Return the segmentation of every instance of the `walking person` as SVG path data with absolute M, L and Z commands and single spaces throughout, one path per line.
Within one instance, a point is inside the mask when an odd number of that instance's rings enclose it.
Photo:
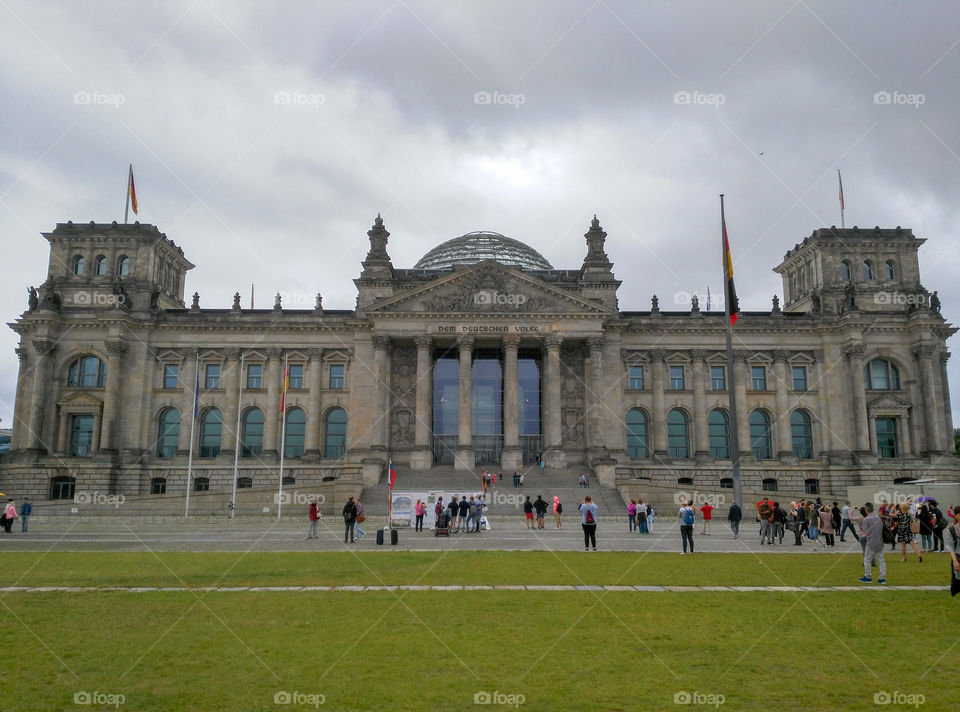
M 596 540 L 597 514 L 598 508 L 589 495 L 588 495 L 578 507 L 581 513 L 581 521 L 584 537 L 585 551 L 587 551 L 592 547 L 593 551 L 597 551 Z
M 309 526 L 307 539 L 318 539 L 317 530 L 319 515 L 318 509 L 316 501 L 311 500 L 309 504 L 308 513 Z
M 417 499 L 414 510 L 415 514 L 415 532 L 423 532 L 423 523 L 425 512 L 425 504 L 419 499 Z
M 629 532 L 633 532 L 637 527 L 637 504 L 634 499 L 630 499 L 627 509 Z
M 901 561 L 906 562 L 906 546 L 908 542 L 918 557 L 919 563 L 923 561 L 922 556 L 914 540 L 914 534 L 912 524 L 913 520 L 909 513 L 909 507 L 908 503 L 902 503 L 894 518 L 897 530 L 897 542 L 901 547 Z
M 843 542 L 845 541 L 844 537 L 847 529 L 850 529 L 855 539 L 859 541 L 859 537 L 855 528 L 851 523 L 850 518 L 851 506 L 849 501 L 845 501 L 843 506 L 841 509 L 841 520 L 840 541 Z
M 772 504 L 766 498 L 759 503 L 758 515 L 760 522 L 760 544 L 762 545 L 766 543 L 773 544 L 772 525 L 771 527 L 772 517 Z
M 728 522 L 735 539 L 739 539 L 739 528 L 742 517 L 742 511 L 739 505 L 735 501 L 728 510 Z
M 24 497 L 23 502 L 20 508 L 21 528 L 22 532 L 28 532 L 28 519 L 32 512 L 32 503 L 30 502 L 28 497 Z M 940 539 L 942 545 L 942 535 Z
M 814 547 L 814 551 L 818 551 L 822 550 L 822 544 L 819 540 L 819 513 L 816 509 L 814 503 L 807 503 L 805 512 L 807 523 L 807 535 Z
M 18 516 L 14 499 L 10 498 L 4 511 L 3 526 L 5 532 L 10 534 L 14 521 Z
M 917 519 L 919 522 L 919 531 L 921 539 L 921 553 L 927 553 L 932 551 L 933 547 L 933 528 L 930 523 L 932 519 L 928 505 L 925 501 L 918 509 Z
M 834 547 L 835 544 L 833 530 L 833 517 L 831 508 L 824 506 L 817 512 L 819 520 L 818 525 L 821 533 L 824 538 L 826 547 Z
M 651 534 L 653 533 L 653 527 L 655 515 L 655 511 L 652 505 L 648 503 L 644 504 L 646 511 L 646 520 L 647 532 Z
M 896 533 L 896 525 L 894 508 L 892 504 L 889 508 L 886 503 L 881 503 L 878 513 L 881 519 L 890 531 Z M 894 535 L 891 545 L 891 551 L 896 551 L 896 538 Z
M 699 509 L 702 515 L 702 523 L 703 521 L 702 532 L 703 535 L 712 535 L 712 512 L 714 508 L 707 500 Z
M 554 496 L 553 501 L 553 512 L 555 520 L 555 524 L 558 529 L 562 528 L 562 521 L 561 517 L 562 513 L 562 506 L 559 500 L 559 496 Z
M 356 505 L 354 501 L 354 497 L 350 496 L 344 506 L 342 512 L 345 526 L 344 543 L 346 544 L 349 535 L 349 543 L 354 543 L 355 529 L 354 529 L 357 513 Z
M 933 524 L 933 551 L 944 552 L 944 538 L 943 534 L 947 524 L 942 512 L 939 508 L 936 500 L 930 502 L 932 520 Z
M 878 568 L 878 584 L 886 584 L 886 567 L 884 558 L 883 529 L 885 525 L 878 515 L 873 510 L 873 502 L 868 502 L 863 506 L 867 514 L 859 526 L 865 540 L 863 560 L 864 570 L 864 576 L 857 580 L 864 583 L 872 583 L 871 568 L 872 563 L 875 557 Z
M 678 518 L 682 540 L 682 554 L 686 554 L 689 542 L 690 554 L 694 552 L 693 532 L 695 524 L 695 513 L 692 505 L 692 501 L 687 500 L 678 510 Z

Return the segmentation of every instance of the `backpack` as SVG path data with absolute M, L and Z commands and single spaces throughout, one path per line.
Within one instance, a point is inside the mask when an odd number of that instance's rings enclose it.
M 684 508 L 683 519 L 684 525 L 691 526 L 695 524 L 695 515 L 692 509 L 688 507 Z
M 595 519 L 592 510 L 588 509 L 585 514 L 585 524 L 590 525 L 595 523 Z
M 562 503 L 557 502 L 556 513 L 558 514 L 562 514 Z

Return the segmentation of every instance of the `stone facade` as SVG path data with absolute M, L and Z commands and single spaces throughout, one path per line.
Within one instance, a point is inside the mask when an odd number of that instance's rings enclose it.
M 367 234 L 371 245 L 358 280 L 355 310 L 325 310 L 319 294 L 314 310 L 285 309 L 278 296 L 273 309 L 242 309 L 237 294 L 231 308 L 201 308 L 199 295 L 184 303 L 185 275 L 193 266 L 173 242 L 151 225 L 63 224 L 45 235 L 51 245 L 48 279 L 29 295 L 27 310 L 10 326 L 21 336 L 11 455 L 1 469 L 3 489 L 39 499 L 65 497 L 77 489 L 132 495 L 184 492 L 189 467 L 198 486 L 224 492 L 233 486 L 235 465 L 242 486 L 273 487 L 282 471 L 292 487 L 342 479 L 374 485 L 389 461 L 423 471 L 441 463 L 466 471 L 487 463 L 508 471 L 542 457 L 550 467 L 590 468 L 606 483 L 722 488 L 728 484 L 730 433 L 735 430 L 741 447 L 744 489 L 836 493 L 851 485 L 925 476 L 958 479 L 945 363 L 947 338 L 956 331 L 940 315 L 939 301 L 920 282 L 916 251 L 922 242 L 908 230 L 819 229 L 788 252 L 776 270 L 784 280 L 784 309 L 775 297 L 770 311 L 741 313 L 735 328 L 732 373 L 728 373 L 723 312 L 661 312 L 655 297 L 649 311 L 620 311 L 613 268 L 604 251 L 606 235 L 595 217 L 586 235 L 587 254 L 579 270 L 537 269 L 490 260 L 428 269 L 395 269 L 387 251 L 389 234 L 379 216 Z M 448 433 L 434 433 L 446 393 L 459 404 Z M 434 392 L 440 357 L 458 366 L 448 391 Z M 492 390 L 475 379 L 480 363 L 493 364 L 500 380 Z M 738 421 L 729 423 L 727 388 L 733 380 Z M 501 425 L 492 433 L 478 429 L 492 419 Z M 190 437 L 197 383 L 196 421 Z

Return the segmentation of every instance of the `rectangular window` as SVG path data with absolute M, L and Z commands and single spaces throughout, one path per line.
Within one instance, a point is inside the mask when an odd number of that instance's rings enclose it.
M 898 448 L 896 426 L 896 418 L 875 418 L 875 425 L 877 440 L 877 447 L 879 458 L 894 458 L 898 457 Z
M 670 390 L 684 390 L 684 366 L 669 366 L 670 382 Z
M 175 364 L 163 364 L 163 389 L 175 389 L 179 387 L 179 365 Z
M 795 366 L 792 368 L 793 386 L 794 391 L 806 391 L 808 387 L 807 384 L 807 370 L 805 366 Z
M 339 390 L 344 388 L 344 380 L 345 366 L 342 364 L 334 364 L 330 366 L 329 379 L 329 388 L 333 390 Z
M 642 366 L 631 366 L 629 369 L 629 390 L 644 390 L 644 370 Z
M 303 370 L 304 368 L 302 364 L 291 364 L 289 367 L 289 389 L 303 389 Z
M 94 426 L 94 415 L 74 415 L 72 418 L 70 438 L 70 455 L 76 457 L 88 456 L 90 453 L 92 442 Z
M 754 366 L 751 368 L 752 378 L 752 390 L 757 391 L 767 391 L 766 370 L 764 366 Z
M 205 364 L 205 372 L 204 387 L 207 389 L 215 389 L 219 388 L 220 378 L 220 364 Z
M 249 364 L 247 368 L 247 378 L 246 389 L 260 389 L 262 386 L 262 372 L 263 368 L 261 364 Z
M 711 366 L 711 389 L 715 391 L 722 391 L 726 390 L 725 367 L 723 366 Z

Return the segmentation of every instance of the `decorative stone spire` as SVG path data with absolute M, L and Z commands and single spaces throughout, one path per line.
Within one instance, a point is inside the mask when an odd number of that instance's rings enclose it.
M 319 293 L 317 293 L 315 302 L 314 313 L 317 315 L 323 315 L 322 295 Z
M 197 312 L 200 310 L 199 301 L 200 297 L 198 292 L 195 292 L 192 298 L 191 311 Z
M 241 307 L 240 300 L 241 298 L 239 292 L 236 292 L 233 299 L 232 311 L 237 312 L 241 311 Z
M 382 217 L 378 214 L 373 225 L 367 233 L 370 244 L 370 249 L 363 263 L 362 279 L 378 279 L 389 278 L 393 276 L 393 267 L 389 256 L 387 252 L 386 247 L 390 233 L 385 229 Z
M 275 302 L 273 307 L 274 311 L 282 311 L 282 295 L 278 292 L 275 296 Z
M 596 215 L 594 215 L 589 229 L 585 234 L 586 241 L 588 250 L 581 269 L 581 276 L 589 276 L 594 279 L 612 279 L 612 265 L 604 250 L 605 241 L 607 234 L 602 228 Z

